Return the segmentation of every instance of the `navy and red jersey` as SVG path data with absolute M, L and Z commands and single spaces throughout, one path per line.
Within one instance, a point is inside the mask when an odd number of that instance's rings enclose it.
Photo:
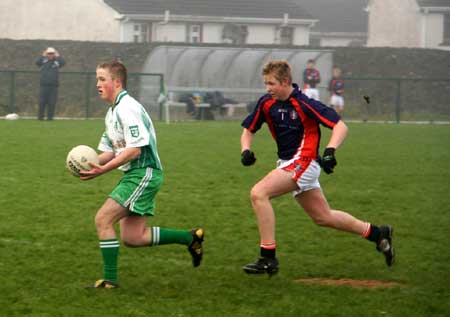
M 312 69 L 308 68 L 306 68 L 303 73 L 303 79 L 304 85 L 308 85 L 310 89 L 311 88 L 315 88 L 318 83 L 320 83 L 321 80 L 319 71 L 313 68 Z
M 342 79 L 338 78 L 332 78 L 329 85 L 329 89 L 332 94 L 337 95 L 342 95 L 344 88 L 344 82 Z
M 328 128 L 333 128 L 340 119 L 340 116 L 331 108 L 314 99 L 310 99 L 299 90 L 297 84 L 293 84 L 293 91 L 287 100 L 283 101 L 273 99 L 269 93 L 260 98 L 257 105 L 252 113 L 242 122 L 242 126 L 247 129 L 252 133 L 258 132 L 264 122 L 267 123 L 271 133 L 277 144 L 279 158 L 285 160 L 297 158 L 317 159 L 321 136 L 319 124 L 321 124 Z

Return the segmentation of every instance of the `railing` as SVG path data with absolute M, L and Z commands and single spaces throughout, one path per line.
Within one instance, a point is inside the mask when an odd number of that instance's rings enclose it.
M 98 111 L 98 104 L 104 103 L 97 96 L 95 85 L 95 72 L 64 71 L 59 73 L 60 80 L 59 91 L 56 114 L 60 116 L 89 118 L 97 116 L 103 116 L 103 112 Z M 0 100 L 1 112 L 6 113 L 18 113 L 24 116 L 34 116 L 37 112 L 39 89 L 39 71 L 15 70 L 0 70 Z M 164 92 L 164 78 L 163 74 L 155 73 L 128 73 L 128 84 L 131 94 L 137 97 L 143 92 L 147 97 L 147 104 L 154 111 L 158 112 L 158 117 L 162 112 L 158 100 L 159 95 Z M 153 83 L 151 92 L 144 92 L 141 84 L 142 78 Z
M 450 122 L 450 78 L 413 78 L 391 77 L 387 78 L 373 77 L 344 77 L 345 91 L 344 95 L 345 101 L 344 119 L 367 121 L 388 121 L 392 122 L 413 121 L 435 122 L 440 121 Z M 105 103 L 98 98 L 95 86 L 95 72 L 65 72 L 61 71 L 60 76 L 60 85 L 57 105 L 56 116 L 72 118 L 84 118 L 103 117 L 105 112 Z M 10 113 L 17 113 L 23 116 L 35 117 L 37 112 L 39 89 L 39 71 L 9 70 L 0 70 L 0 116 Z M 182 120 L 191 118 L 182 107 L 163 108 L 164 104 L 160 98 L 161 94 L 165 94 L 164 79 L 163 74 L 149 73 L 130 73 L 128 77 L 128 87 L 131 95 L 140 100 L 153 117 L 162 120 L 171 112 Z M 221 91 L 225 97 L 233 100 L 240 105 L 253 103 L 264 93 L 264 89 L 231 88 L 225 87 L 167 87 L 168 98 L 175 103 L 181 101 L 177 98 L 183 93 Z M 219 115 L 215 119 L 240 119 L 247 114 L 247 108 L 241 107 L 233 116 Z M 323 104 L 329 104 L 329 93 L 325 87 L 319 87 Z M 368 105 L 363 98 L 364 94 L 369 96 L 371 101 Z
M 398 123 L 401 121 L 450 121 L 450 78 L 415 78 L 393 77 L 345 77 L 344 79 L 346 86 L 345 91 L 346 107 L 345 114 L 355 117 L 357 116 L 353 110 L 359 103 L 359 108 L 361 112 L 359 117 L 365 121 L 370 119 L 375 120 L 394 121 Z M 365 95 L 369 96 L 371 101 L 368 105 L 362 97 Z

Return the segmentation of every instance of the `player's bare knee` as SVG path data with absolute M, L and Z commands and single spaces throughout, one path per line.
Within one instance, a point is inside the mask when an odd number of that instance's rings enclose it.
M 267 199 L 267 195 L 261 190 L 261 188 L 256 185 L 251 189 L 250 193 L 250 197 L 252 202 L 258 202 L 258 201 Z
M 332 226 L 332 222 L 331 215 L 329 214 L 320 214 L 322 215 L 317 215 L 311 216 L 312 219 L 316 225 L 324 227 L 328 227 Z
M 96 214 L 95 219 L 95 224 L 98 232 L 101 232 L 107 230 L 111 227 L 111 224 L 109 218 L 102 212 L 100 211 Z

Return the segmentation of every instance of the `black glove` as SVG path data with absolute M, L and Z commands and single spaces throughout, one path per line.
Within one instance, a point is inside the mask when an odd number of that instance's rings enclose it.
M 320 161 L 320 164 L 323 169 L 325 173 L 329 174 L 333 173 L 333 170 L 337 163 L 335 156 L 335 148 L 330 147 L 325 149 L 324 153 Z
M 249 150 L 244 150 L 241 154 L 241 161 L 244 166 L 248 166 L 253 165 L 256 161 L 256 160 L 255 156 L 253 152 Z

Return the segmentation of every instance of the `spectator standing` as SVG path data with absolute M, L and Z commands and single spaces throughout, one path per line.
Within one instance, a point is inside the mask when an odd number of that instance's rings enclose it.
M 307 62 L 307 68 L 304 70 L 303 75 L 303 90 L 304 94 L 308 96 L 309 98 L 314 99 L 318 101 L 320 100 L 319 91 L 316 87 L 320 83 L 321 79 L 320 76 L 320 72 L 316 69 L 315 68 L 315 60 L 311 59 L 310 58 Z
M 59 81 L 59 69 L 65 65 L 65 61 L 53 47 L 49 47 L 43 52 L 42 56 L 37 59 L 36 64 L 40 69 L 40 90 L 39 101 L 38 120 L 44 120 L 45 111 L 47 108 L 47 120 L 53 120 L 57 100 Z
M 329 90 L 331 95 L 330 100 L 330 104 L 335 110 L 339 115 L 342 115 L 344 108 L 344 100 L 343 96 L 344 90 L 344 82 L 341 77 L 341 73 L 342 73 L 340 68 L 336 66 L 334 66 L 332 72 L 333 76 L 329 84 Z

